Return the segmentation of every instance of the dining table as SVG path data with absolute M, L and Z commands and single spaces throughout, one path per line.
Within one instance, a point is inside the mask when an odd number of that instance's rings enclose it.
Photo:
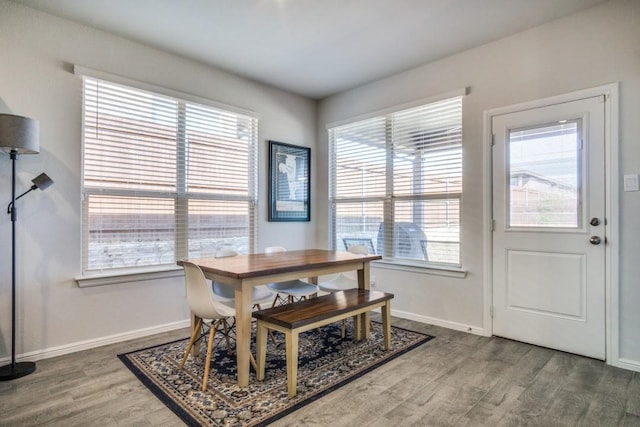
M 236 319 L 236 338 L 237 382 L 240 387 L 249 385 L 250 371 L 252 303 L 253 288 L 265 284 L 297 279 L 307 279 L 310 283 L 317 284 L 320 276 L 356 270 L 359 289 L 369 289 L 370 277 L 370 262 L 381 259 L 380 255 L 371 254 L 367 255 L 355 254 L 348 252 L 318 249 L 304 249 L 273 253 L 257 253 L 220 258 L 212 257 L 188 259 L 188 261 L 198 265 L 208 279 L 230 285 L 234 288 Z M 369 313 L 363 313 L 361 319 L 363 339 L 369 339 Z M 197 318 L 191 313 L 191 326 L 195 327 Z M 178 265 L 182 265 L 182 261 L 178 261 Z

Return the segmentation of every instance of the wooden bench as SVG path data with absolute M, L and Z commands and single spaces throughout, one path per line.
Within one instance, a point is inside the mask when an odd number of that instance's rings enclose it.
M 359 316 L 376 308 L 381 308 L 384 334 L 384 345 L 387 350 L 391 347 L 390 301 L 395 295 L 378 291 L 358 289 L 349 289 L 295 303 L 253 312 L 252 314 L 257 320 L 257 380 L 264 380 L 266 357 L 267 331 L 271 329 L 285 333 L 286 349 L 287 383 L 288 396 L 296 396 L 298 355 L 298 337 L 299 333 L 354 316 L 356 341 L 364 338 L 367 325 L 363 322 L 364 316 Z

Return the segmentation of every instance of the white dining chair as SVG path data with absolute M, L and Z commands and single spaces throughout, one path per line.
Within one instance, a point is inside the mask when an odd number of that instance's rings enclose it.
M 357 271 L 349 271 L 338 274 L 338 276 L 331 280 L 319 283 L 319 289 L 324 292 L 332 293 L 342 291 L 349 289 L 358 288 Z M 351 253 L 362 255 L 369 255 L 369 249 L 367 245 L 351 245 L 348 250 Z M 342 329 L 341 334 L 344 339 L 346 333 L 346 318 L 342 322 Z M 370 278 L 370 288 L 374 287 L 375 283 L 375 279 L 372 275 Z
M 275 293 L 269 290 L 265 285 L 257 286 L 252 288 L 252 309 L 262 310 L 262 305 L 271 304 L 274 298 Z M 227 284 L 213 281 L 212 286 L 213 291 L 217 299 L 235 305 L 235 291 L 233 287 Z M 215 255 L 216 258 L 234 257 L 240 254 L 234 249 L 228 248 L 224 248 L 217 251 Z M 269 330 L 270 339 L 275 343 L 275 338 L 272 331 Z
M 325 292 L 336 292 L 359 287 L 358 286 L 357 273 L 356 271 L 349 271 L 338 274 L 336 278 L 319 284 L 319 289 Z M 369 251 L 367 245 L 353 245 L 349 247 L 348 251 L 355 254 L 364 255 L 368 255 Z M 370 287 L 375 286 L 375 279 L 372 275 L 370 278 Z
M 260 310 L 262 305 L 271 303 L 274 297 L 275 293 L 271 291 L 265 286 L 260 286 L 254 287 L 252 291 L 252 296 L 253 308 Z M 221 283 L 214 281 L 212 285 L 214 294 L 221 300 L 228 302 L 232 302 L 235 301 L 235 291 L 233 287 L 227 284 Z M 216 258 L 221 258 L 237 256 L 238 252 L 234 249 L 228 248 L 224 248 L 217 251 L 215 255 Z
M 267 284 L 267 289 L 268 288 L 276 293 L 275 297 L 273 300 L 272 307 L 306 299 L 313 296 L 317 295 L 318 291 L 318 286 L 304 281 L 295 279 L 293 280 Z M 265 248 L 265 254 L 271 254 L 275 253 L 286 252 L 286 248 L 279 246 L 273 246 Z
M 182 371 L 194 343 L 205 335 L 202 330 L 204 326 L 209 326 L 209 333 L 202 385 L 202 391 L 206 390 L 207 386 L 215 334 L 221 331 L 226 341 L 227 351 L 231 351 L 229 334 L 230 328 L 228 320 L 235 317 L 235 307 L 215 298 L 212 288 L 208 283 L 200 267 L 184 260 L 183 265 L 185 276 L 186 297 L 191 313 L 196 317 L 197 321 L 179 367 Z M 251 364 L 256 368 L 255 359 L 250 355 Z

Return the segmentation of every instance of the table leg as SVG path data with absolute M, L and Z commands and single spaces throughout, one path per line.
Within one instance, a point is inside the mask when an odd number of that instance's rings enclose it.
M 308 282 L 312 284 L 317 286 L 318 284 L 318 278 L 317 276 L 313 276 L 311 277 L 307 277 Z M 317 297 L 318 295 L 317 293 L 312 296 Z
M 358 341 L 362 340 L 362 331 L 363 333 L 362 326 L 362 316 L 360 315 L 356 315 L 353 317 L 354 325 L 354 341 Z
M 235 289 L 236 326 L 236 341 L 237 363 L 237 379 L 239 387 L 244 387 L 248 385 L 249 381 L 250 359 L 251 320 L 252 298 L 252 286 L 249 284 L 241 283 L 240 287 Z

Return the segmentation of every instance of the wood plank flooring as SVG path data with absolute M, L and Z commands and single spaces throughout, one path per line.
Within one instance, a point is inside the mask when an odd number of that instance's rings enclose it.
M 640 374 L 608 366 L 603 362 L 499 338 L 487 338 L 400 319 L 393 319 L 394 325 L 431 334 L 437 338 L 276 422 L 274 426 L 573 426 L 640 426 Z M 116 354 L 188 336 L 188 329 L 171 332 L 40 361 L 34 374 L 14 381 L 0 382 L 0 426 L 179 426 L 183 423 L 141 384 L 117 358 Z

